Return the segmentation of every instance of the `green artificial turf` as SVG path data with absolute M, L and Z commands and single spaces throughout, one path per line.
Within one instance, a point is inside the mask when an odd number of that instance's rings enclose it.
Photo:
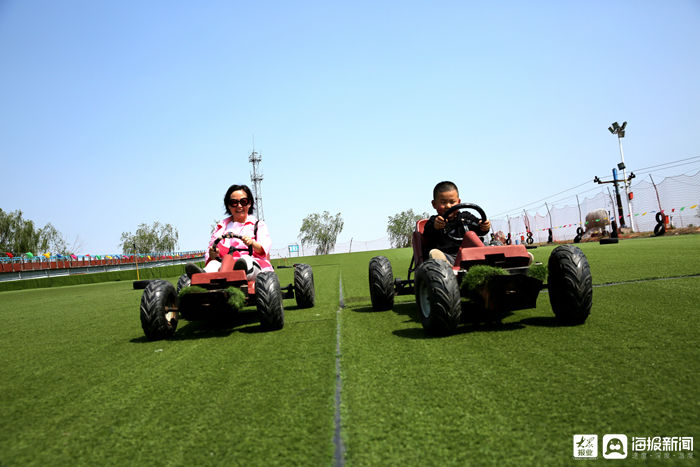
M 665 433 L 686 433 L 686 437 L 698 432 L 700 408 L 697 396 L 700 351 L 695 343 L 698 330 L 696 313 L 700 278 L 596 288 L 594 312 L 585 326 L 560 327 L 553 318 L 545 295 L 540 297 L 537 309 L 518 312 L 498 326 L 462 326 L 457 334 L 446 338 L 427 338 L 415 316 L 415 303 L 402 298 L 392 312 L 374 313 L 360 305 L 343 311 L 343 351 L 344 425 L 348 441 L 348 458 L 356 465 L 431 465 L 438 458 L 441 465 L 567 465 L 571 460 L 571 439 L 575 433 L 625 433 L 638 436 L 661 436 Z
M 592 315 L 583 326 L 559 326 L 553 316 L 546 291 L 539 296 L 537 309 L 517 311 L 500 325 L 461 326 L 455 336 L 429 339 L 423 332 L 412 296 L 397 297 L 393 311 L 373 313 L 364 283 L 368 273 L 342 268 L 347 307 L 342 314 L 343 429 L 346 437 L 348 464 L 355 465 L 572 465 L 572 435 L 582 433 L 624 433 L 630 436 L 694 436 L 700 429 L 700 405 L 696 395 L 700 380 L 700 352 L 697 345 L 700 277 L 646 282 L 652 278 L 700 275 L 700 235 L 621 241 L 618 245 L 580 244 L 587 255 L 595 284 L 620 283 L 595 289 Z M 393 271 L 405 278 L 410 258 L 410 249 L 373 252 L 391 258 Z M 545 266 L 554 245 L 531 250 Z M 649 457 L 644 465 L 668 465 L 668 460 Z
M 131 284 L 124 282 L 2 293 L 0 316 L 4 324 L 0 329 L 0 387 L 4 411 L 0 423 L 0 465 L 283 465 L 306 464 L 329 465 L 333 454 L 332 438 L 334 413 L 336 316 L 339 298 L 339 269 L 333 266 L 316 268 L 317 304 L 313 309 L 297 309 L 293 300 L 286 300 L 285 328 L 276 332 L 262 332 L 257 320 L 231 329 L 211 328 L 201 323 L 181 322 L 173 340 L 150 342 L 144 338 L 138 315 L 141 291 L 132 290 Z M 281 270 L 281 284 L 289 283 L 289 271 Z
M 182 320 L 173 339 L 154 342 L 145 340 L 138 316 L 141 291 L 132 289 L 129 281 L 0 293 L 0 387 L 3 412 L 0 421 L 0 465 L 333 465 L 337 333 L 340 328 L 341 420 L 346 465 L 572 465 L 572 435 L 579 433 L 624 433 L 630 436 L 696 436 L 700 430 L 698 324 L 697 315 L 700 298 L 700 235 L 620 241 L 619 245 L 579 244 L 590 264 L 595 287 L 592 314 L 583 326 L 561 326 L 554 320 L 546 291 L 541 292 L 536 309 L 516 311 L 499 325 L 462 325 L 452 337 L 427 338 L 418 319 L 412 295 L 397 297 L 393 311 L 373 312 L 369 301 L 368 268 L 370 257 L 381 254 L 390 258 L 395 276 L 406 278 L 411 249 L 390 250 L 293 259 L 313 265 L 317 306 L 299 310 L 293 300 L 285 300 L 285 327 L 279 331 L 263 333 L 251 308 L 246 308 L 240 325 L 222 329 Z M 553 245 L 530 250 L 545 266 Z M 282 287 L 293 281 L 293 268 L 277 269 Z M 649 458 L 644 465 L 675 465 L 674 460 Z M 341 279 L 344 308 L 338 314 Z

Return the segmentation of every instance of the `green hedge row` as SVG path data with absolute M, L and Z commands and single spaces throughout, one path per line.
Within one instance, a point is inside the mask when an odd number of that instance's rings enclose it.
M 115 281 L 132 281 L 136 280 L 136 269 L 128 270 L 94 273 L 77 274 L 65 276 L 60 276 L 0 282 L 0 292 L 40 288 L 55 287 Z M 139 268 L 139 279 L 148 279 L 172 277 L 176 277 L 184 273 L 184 264 L 150 268 Z

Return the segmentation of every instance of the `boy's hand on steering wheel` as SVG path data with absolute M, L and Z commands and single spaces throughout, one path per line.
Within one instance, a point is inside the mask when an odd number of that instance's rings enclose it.
M 445 219 L 441 216 L 437 216 L 434 221 L 434 225 L 435 229 L 440 230 L 444 229 L 447 223 Z
M 490 230 L 491 226 L 491 224 L 489 220 L 484 220 L 486 221 L 480 221 L 479 224 L 480 230 L 483 232 L 487 232 Z

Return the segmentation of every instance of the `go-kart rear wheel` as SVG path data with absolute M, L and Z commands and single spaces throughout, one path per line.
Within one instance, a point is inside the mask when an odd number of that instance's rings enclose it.
M 273 271 L 265 271 L 258 274 L 255 284 L 255 298 L 257 310 L 260 315 L 260 323 L 263 328 L 271 330 L 275 330 L 282 329 L 284 325 L 284 315 L 282 295 L 278 277 Z
M 551 306 L 555 315 L 562 323 L 572 325 L 584 323 L 589 315 L 592 304 L 592 278 L 589 265 L 586 256 L 578 247 L 571 245 L 561 245 L 554 249 L 549 258 L 548 265 L 548 288 Z
M 178 304 L 176 291 L 172 284 L 165 280 L 154 280 L 149 282 L 145 289 L 141 299 L 140 310 L 140 316 L 142 327 L 147 338 L 151 340 L 158 340 L 170 337 L 174 334 L 177 327 L 178 320 L 177 305 Z
M 307 264 L 297 264 L 294 269 L 294 292 L 297 305 L 300 308 L 310 308 L 314 306 L 315 302 L 315 288 L 312 267 Z
M 385 256 L 376 256 L 371 259 L 369 265 L 369 282 L 371 302 L 373 310 L 378 311 L 389 310 L 393 308 L 394 302 L 394 282 L 393 273 L 390 261 Z
M 415 295 L 421 321 L 426 332 L 435 335 L 446 335 L 454 332 L 461 318 L 461 297 L 458 282 L 449 263 L 441 260 L 429 259 L 422 264 L 416 271 L 415 280 Z
M 190 286 L 191 285 L 191 281 L 190 277 L 186 274 L 182 274 L 179 278 L 177 284 L 177 291 L 178 295 L 179 295 L 182 289 Z

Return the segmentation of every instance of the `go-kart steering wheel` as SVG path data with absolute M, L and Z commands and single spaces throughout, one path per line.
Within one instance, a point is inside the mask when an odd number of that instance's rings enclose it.
M 222 239 L 227 238 L 236 238 L 241 239 L 242 237 L 243 236 L 230 232 L 226 233 L 225 232 L 222 236 L 217 238 L 212 245 L 212 248 L 216 248 L 218 244 Z
M 444 212 L 441 216 L 447 221 L 447 225 L 450 226 L 454 225 L 459 222 L 462 222 L 458 216 L 451 220 L 448 219 L 449 215 L 450 215 L 456 211 L 460 211 L 466 209 L 472 209 L 476 211 L 480 216 L 482 222 L 486 221 L 487 217 L 483 209 L 479 206 L 475 204 L 469 203 L 461 203 L 451 207 Z M 446 229 L 446 235 L 451 239 L 458 242 L 462 242 L 462 237 L 453 236 L 448 233 L 450 229 Z M 465 221 L 463 224 L 466 231 L 469 231 L 469 227 Z

